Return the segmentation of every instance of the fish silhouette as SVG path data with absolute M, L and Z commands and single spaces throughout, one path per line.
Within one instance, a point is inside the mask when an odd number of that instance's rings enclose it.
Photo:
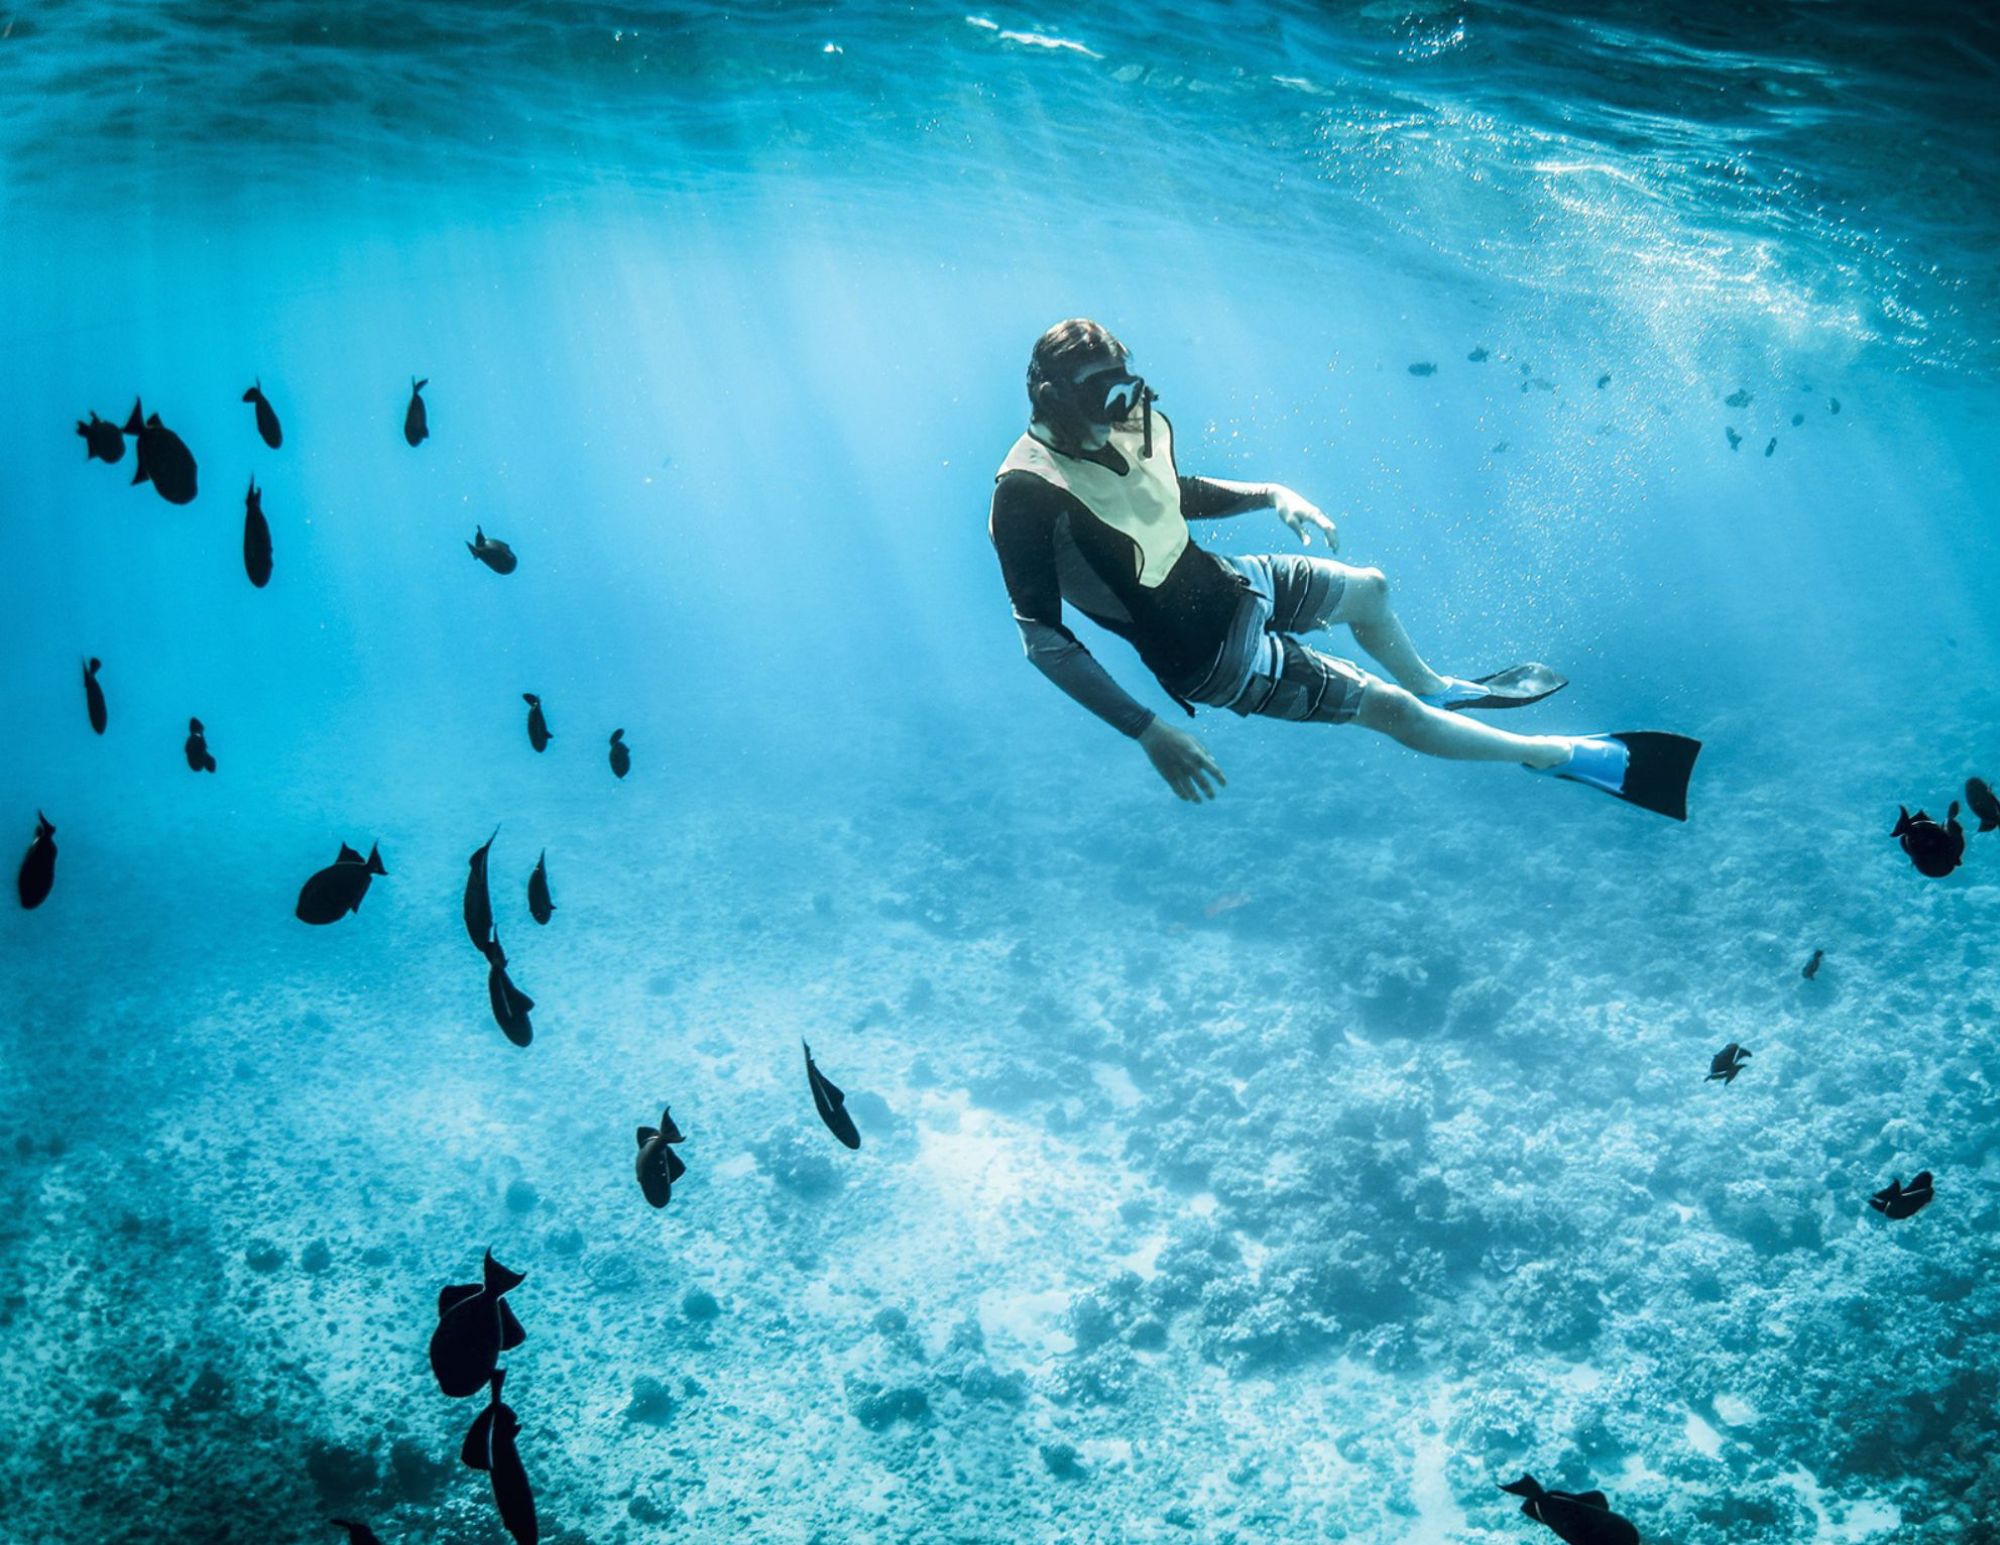
M 538 1545 L 539 1527 L 531 1490 L 517 1447 L 519 1423 L 515 1413 L 500 1398 L 506 1371 L 495 1368 L 490 1377 L 490 1401 L 469 1429 L 461 1451 L 461 1461 L 471 1468 L 487 1473 L 501 1522 L 517 1545 Z
M 1546 1490 L 1530 1475 L 1525 1474 L 1516 1482 L 1502 1485 L 1500 1489 L 1524 1498 L 1521 1510 L 1528 1517 L 1547 1526 L 1566 1545 L 1639 1545 L 1640 1537 L 1634 1524 L 1609 1510 L 1608 1500 L 1602 1492 L 1593 1490 L 1578 1494 Z
M 532 918 L 539 924 L 545 925 L 550 921 L 554 910 L 546 870 L 546 853 L 544 849 L 529 880 L 528 891 L 529 908 Z
M 1981 778 L 1973 777 L 1968 780 L 1965 789 L 1966 803 L 1978 821 L 1977 831 L 1985 832 L 2000 828 L 2000 800 L 1987 782 Z
M 1944 878 L 1956 869 L 1962 860 L 1965 846 L 1965 834 L 1958 820 L 1959 804 L 1954 800 L 1949 807 L 1945 825 L 1936 824 L 1921 808 L 1913 817 L 1905 808 L 1899 807 L 1899 819 L 1891 834 L 1895 837 L 1920 873 L 1933 878 Z
M 1823 949 L 1816 948 L 1801 972 L 1804 980 L 1811 981 L 1815 979 L 1823 961 L 1825 953 Z
M 98 677 L 102 662 L 98 657 L 89 657 L 84 664 L 83 677 L 89 722 L 95 733 L 102 735 L 106 732 L 108 721 L 107 705 Z
M 1467 354 L 1466 358 L 1469 362 L 1478 363 L 1484 363 L 1490 356 L 1490 351 L 1483 346 L 1477 346 Z
M 818 1113 L 830 1132 L 846 1147 L 859 1150 L 860 1138 L 852 1119 L 845 1109 L 843 1091 L 820 1072 L 811 1055 L 809 1045 L 805 1045 L 805 1059 L 812 1096 Z
M 57 849 L 53 837 L 56 829 L 38 809 L 36 832 L 17 872 L 17 887 L 20 903 L 24 909 L 32 910 L 44 902 L 52 890 Z
M 466 930 L 475 947 L 484 953 L 495 936 L 488 878 L 488 864 L 490 849 L 497 836 L 497 825 L 493 834 L 469 859 L 469 872 L 463 896 L 463 913 Z
M 77 421 L 76 432 L 86 440 L 86 459 L 97 459 L 109 464 L 114 464 L 121 460 L 125 452 L 124 433 L 116 423 L 103 420 L 93 410 L 88 421 Z
M 494 1019 L 511 1043 L 521 1047 L 530 1045 L 534 1036 L 530 1015 L 535 1006 L 534 1001 L 516 987 L 507 972 L 507 959 L 496 934 L 484 948 L 489 964 L 489 1002 Z
M 215 773 L 217 765 L 207 746 L 204 726 L 199 718 L 190 718 L 188 735 L 184 745 L 184 751 L 189 768 L 193 771 Z
M 1894 1178 L 1888 1186 L 1870 1197 L 1870 1206 L 1890 1219 L 1900 1220 L 1911 1216 L 1933 1201 L 1932 1172 L 1924 1171 L 1917 1174 L 1906 1188 Z
M 429 435 L 426 405 L 420 395 L 429 378 L 419 379 L 413 377 L 410 401 L 406 409 L 403 431 L 407 444 L 413 448 L 419 446 Z
M 623 739 L 625 731 L 621 728 L 613 731 L 610 738 L 609 755 L 610 765 L 615 775 L 620 779 L 626 778 L 632 764 L 630 751 Z
M 253 586 L 261 589 L 268 584 L 273 568 L 273 552 L 270 528 L 261 507 L 261 495 L 253 474 L 246 495 L 243 552 L 245 571 Z
M 663 1111 L 661 1128 L 641 1126 L 637 1130 L 638 1152 L 636 1162 L 636 1172 L 641 1189 L 649 1203 L 656 1208 L 664 1207 L 670 1201 L 672 1184 L 685 1173 L 685 1166 L 671 1146 L 685 1141 L 684 1135 L 673 1121 L 669 1108 Z
M 532 748 L 538 753 L 543 752 L 553 735 L 548 727 L 541 699 L 535 693 L 523 693 L 523 699 L 530 706 L 527 721 L 527 732 Z
M 1407 368 L 1410 375 L 1417 377 L 1427 377 L 1436 373 L 1437 365 L 1433 362 L 1420 362 L 1410 364 Z
M 345 1529 L 348 1533 L 350 1545 L 383 1545 L 379 1537 L 368 1525 L 343 1519 L 336 1518 L 329 1521 L 332 1526 Z
M 1731 1042 L 1715 1055 L 1706 1081 L 1720 1080 L 1731 1084 L 1751 1055 L 1736 1043 Z
M 1742 441 L 1742 436 L 1732 427 L 1726 427 L 1726 435 L 1731 451 L 1737 451 Z
M 482 528 L 476 527 L 475 540 L 466 544 L 470 553 L 497 574 L 504 575 L 512 573 L 518 567 L 518 558 L 506 542 L 485 537 Z
M 315 925 L 331 924 L 358 909 L 374 876 L 387 874 L 379 855 L 379 846 L 373 846 L 366 860 L 343 842 L 335 862 L 311 876 L 302 888 L 295 911 L 301 921 Z
M 1749 406 L 1754 399 L 1751 393 L 1747 389 L 1739 388 L 1724 399 L 1725 405 L 1734 408 L 1743 408 Z
M 260 380 L 243 394 L 242 401 L 254 404 L 256 424 L 259 435 L 269 448 L 276 449 L 281 447 L 283 439 L 282 429 L 277 415 L 261 390 Z
M 484 1253 L 480 1283 L 445 1286 L 438 1295 L 438 1323 L 429 1342 L 429 1361 L 442 1393 L 454 1399 L 473 1395 L 494 1376 L 499 1355 L 522 1344 L 527 1337 L 504 1296 L 525 1281 L 525 1275 L 505 1268 L 492 1257 L 490 1249 Z
M 125 434 L 136 438 L 136 463 L 132 484 L 151 481 L 158 494 L 172 504 L 183 505 L 195 499 L 197 489 L 197 470 L 194 458 L 184 442 L 162 424 L 158 415 L 142 416 L 141 402 L 135 398 L 135 404 L 124 430 Z

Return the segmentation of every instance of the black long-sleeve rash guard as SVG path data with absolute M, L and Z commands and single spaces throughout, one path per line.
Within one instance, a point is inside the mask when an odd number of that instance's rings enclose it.
M 1191 540 L 1159 586 L 1149 589 L 1138 582 L 1139 550 L 1131 538 L 1098 518 L 1075 495 L 1028 471 L 1006 473 L 996 483 L 988 525 L 1028 659 L 1064 692 L 1127 736 L 1137 737 L 1155 717 L 1116 683 L 1063 622 L 1063 602 L 1136 647 L 1142 660 L 1172 695 L 1192 689 L 1214 664 L 1244 590 L 1239 575 Z M 1179 476 L 1181 515 L 1189 521 L 1230 516 L 1270 501 L 1270 485 L 1246 485 Z

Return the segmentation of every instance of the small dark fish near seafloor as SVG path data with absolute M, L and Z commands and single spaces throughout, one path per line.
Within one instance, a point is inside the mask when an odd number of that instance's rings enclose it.
M 475 947 L 484 954 L 495 937 L 488 876 L 490 850 L 497 837 L 497 826 L 492 836 L 470 856 L 468 876 L 463 896 L 462 910 L 467 933 Z
M 1720 1080 L 1730 1084 L 1752 1055 L 1737 1043 L 1731 1042 L 1713 1057 L 1706 1081 Z
M 1566 1545 L 1639 1545 L 1640 1537 L 1633 1523 L 1610 1510 L 1605 1493 L 1594 1490 L 1576 1494 L 1545 1489 L 1530 1475 L 1524 1474 L 1517 1482 L 1503 1484 L 1500 1489 L 1524 1498 L 1521 1510 L 1528 1517 L 1547 1526 Z
M 1965 789 L 1966 803 L 1978 821 L 1977 831 L 1986 832 L 2000 828 L 2000 800 L 1987 782 L 1981 778 L 1973 777 L 1968 780 Z
M 365 859 L 344 842 L 334 863 L 318 871 L 304 883 L 294 913 L 301 921 L 316 925 L 331 924 L 359 908 L 373 877 L 387 874 L 375 845 Z
M 77 421 L 76 433 L 86 440 L 86 459 L 97 459 L 111 465 L 121 461 L 125 453 L 124 433 L 116 423 L 104 420 L 92 410 L 88 421 Z
M 1815 980 L 1823 962 L 1825 954 L 1824 949 L 1816 948 L 1802 970 L 1802 977 L 1808 981 Z
M 671 1198 L 672 1185 L 685 1173 L 685 1166 L 671 1146 L 684 1142 L 685 1137 L 673 1120 L 669 1108 L 664 1111 L 659 1129 L 641 1125 L 637 1130 L 638 1150 L 636 1162 L 637 1179 L 647 1201 L 655 1208 L 665 1207 Z
M 530 914 L 536 923 L 542 925 L 549 923 L 555 910 L 550 890 L 546 867 L 546 851 L 543 850 L 531 875 L 528 886 L 528 898 Z
M 197 470 L 194 457 L 185 444 L 174 432 L 163 425 L 158 414 L 143 417 L 141 401 L 136 400 L 124 431 L 125 435 L 136 438 L 135 471 L 131 483 L 151 482 L 157 492 L 170 503 L 181 505 L 193 501 L 197 492 Z
M 497 1368 L 489 1378 L 490 1400 L 470 1428 L 461 1449 L 461 1462 L 488 1475 L 495 1503 L 503 1526 L 518 1545 L 539 1545 L 539 1525 L 531 1489 L 516 1445 L 520 1427 L 515 1412 L 500 1398 L 506 1372 Z
M 811 1054 L 809 1045 L 805 1045 L 805 1059 L 812 1096 L 818 1113 L 830 1132 L 843 1144 L 853 1150 L 860 1148 L 860 1138 L 851 1117 L 846 1111 L 843 1091 L 820 1072 Z
M 261 589 L 269 583 L 273 569 L 273 550 L 270 528 L 261 506 L 261 494 L 253 474 L 246 495 L 243 554 L 246 573 L 253 586 Z
M 1931 878 L 1943 878 L 1951 874 L 1962 861 L 1966 839 L 1958 818 L 1960 806 L 1956 800 L 1948 808 L 1947 822 L 1940 826 L 1921 809 L 1913 816 L 1905 808 L 1899 807 L 1899 819 L 1891 834 L 1896 838 L 1919 872 Z
M 527 721 L 527 733 L 533 750 L 539 753 L 544 751 L 553 735 L 548 727 L 542 702 L 537 693 L 523 692 L 523 699 L 529 706 Z
M 622 780 L 629 773 L 631 766 L 631 753 L 623 738 L 625 731 L 621 728 L 614 731 L 610 737 L 609 756 L 610 765 L 616 777 Z
M 1933 1199 L 1932 1174 L 1928 1170 L 1915 1175 L 1908 1186 L 1903 1186 L 1898 1179 L 1893 1179 L 1887 1187 L 1870 1197 L 1870 1207 L 1893 1221 L 1908 1218 L 1930 1203 Z
M 426 405 L 420 394 L 428 382 L 428 378 L 420 379 L 412 377 L 411 396 L 406 410 L 403 431 L 407 444 L 413 448 L 419 446 L 429 435 Z
M 184 744 L 184 752 L 190 771 L 214 773 L 217 769 L 216 760 L 208 748 L 205 737 L 205 728 L 200 718 L 190 718 L 187 738 Z
M 530 1045 L 533 1038 L 532 1012 L 535 1002 L 513 983 L 507 971 L 507 959 L 496 932 L 482 949 L 489 962 L 489 1002 L 495 1022 L 513 1045 L 524 1047 Z
M 448 1285 L 439 1291 L 437 1305 L 438 1323 L 429 1342 L 428 1358 L 442 1394 L 461 1399 L 476 1393 L 493 1377 L 499 1355 L 522 1344 L 527 1336 L 504 1297 L 523 1282 L 526 1277 L 497 1263 L 488 1249 L 483 1258 L 480 1282 Z

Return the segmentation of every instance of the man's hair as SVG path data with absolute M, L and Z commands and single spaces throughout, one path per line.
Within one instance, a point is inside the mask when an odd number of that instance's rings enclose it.
M 1032 404 L 1038 384 L 1049 382 L 1066 389 L 1077 366 L 1084 362 L 1113 357 L 1122 363 L 1128 356 L 1125 346 L 1101 324 L 1085 318 L 1073 318 L 1058 323 L 1043 333 L 1034 346 L 1027 372 L 1027 387 Z

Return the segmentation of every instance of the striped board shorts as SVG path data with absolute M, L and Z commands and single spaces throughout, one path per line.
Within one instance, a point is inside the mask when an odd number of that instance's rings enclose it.
M 1214 663 L 1198 685 L 1181 695 L 1190 701 L 1234 712 L 1303 722 L 1348 723 L 1355 717 L 1364 690 L 1375 679 L 1351 662 L 1311 649 L 1290 635 L 1319 628 L 1338 604 L 1346 584 L 1347 567 L 1328 559 L 1282 554 L 1221 558 L 1244 580 L 1245 592 Z

